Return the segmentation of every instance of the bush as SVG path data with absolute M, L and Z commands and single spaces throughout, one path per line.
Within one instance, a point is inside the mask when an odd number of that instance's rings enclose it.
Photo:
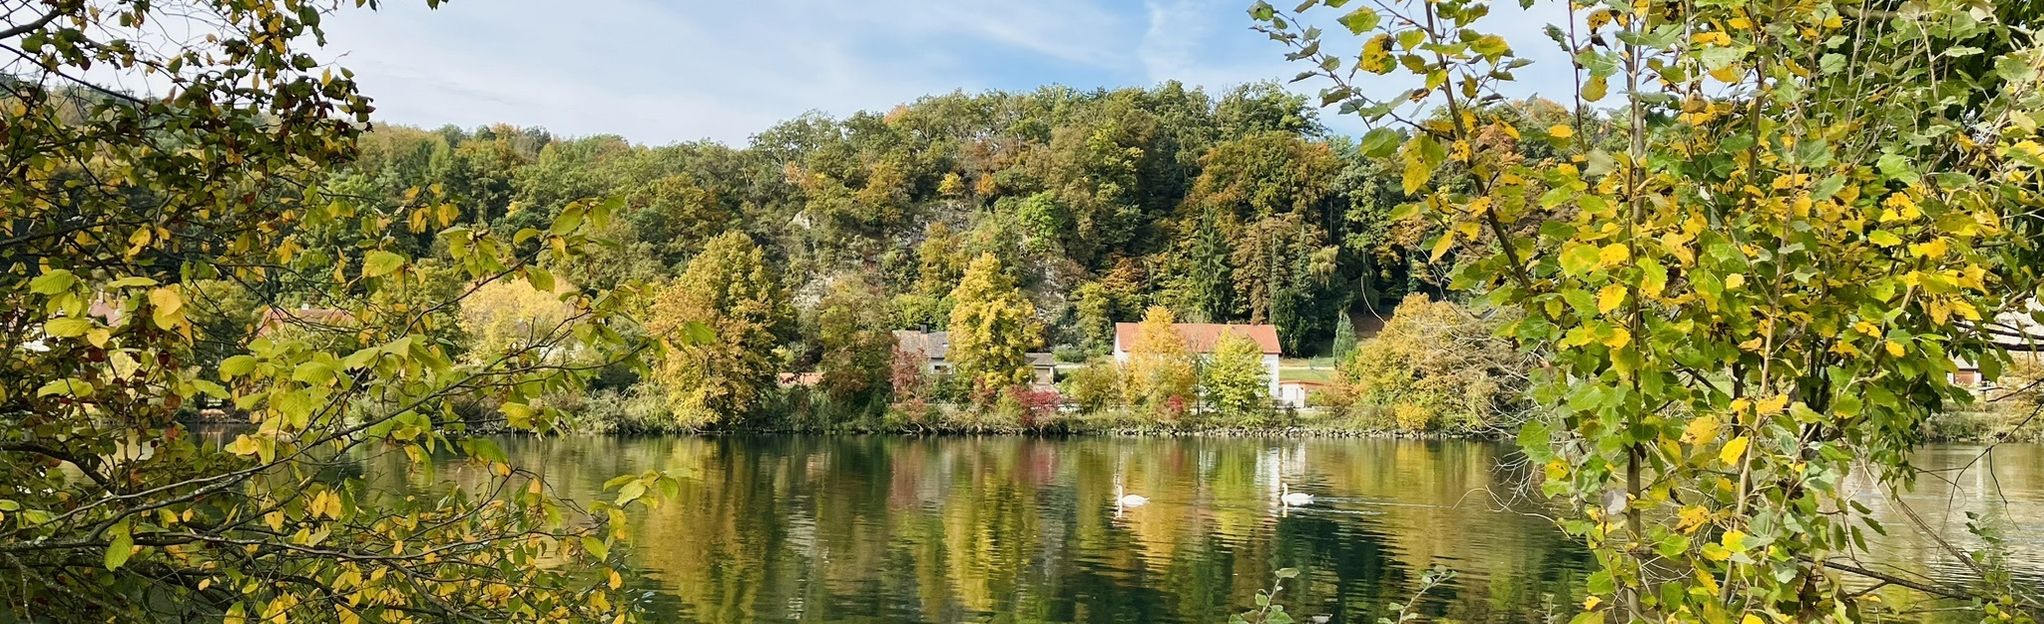
M 1061 385 L 1065 395 L 1083 411 L 1089 413 L 1119 406 L 1122 395 L 1121 380 L 1122 374 L 1117 365 L 1110 359 L 1102 358 L 1094 361 L 1066 375 Z
M 1347 404 L 1349 416 L 1368 419 L 1388 417 L 1389 424 L 1404 430 L 1476 431 L 1507 424 L 1525 411 L 1527 379 L 1534 363 L 1496 333 L 1507 320 L 1500 310 L 1466 308 L 1451 302 L 1429 300 L 1424 294 L 1408 295 L 1378 335 L 1362 343 L 1350 358 L 1340 363 L 1336 389 L 1327 400 Z
M 1058 362 L 1071 363 L 1078 363 L 1086 361 L 1090 355 L 1086 349 L 1076 345 L 1059 345 L 1053 349 L 1053 356 Z

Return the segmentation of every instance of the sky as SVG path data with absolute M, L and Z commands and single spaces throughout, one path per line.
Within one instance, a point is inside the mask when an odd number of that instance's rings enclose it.
M 1030 89 L 1055 83 L 1084 89 L 1149 86 L 1175 79 L 1217 95 L 1233 85 L 1263 80 L 1287 80 L 1301 69 L 1285 61 L 1283 47 L 1249 28 L 1248 0 L 759 0 L 742 3 L 661 0 L 456 0 L 428 10 L 421 0 L 384 1 L 382 11 L 342 11 L 328 20 L 328 57 L 355 71 L 363 91 L 375 99 L 379 121 L 419 126 L 510 124 L 544 127 L 561 136 L 615 134 L 650 145 L 707 139 L 736 145 L 778 122 L 812 110 L 840 116 L 863 110 L 885 110 L 928 94 Z M 1496 8 L 1488 27 L 1505 36 L 1537 64 L 1519 72 L 1522 83 L 1511 95 L 1566 96 L 1567 59 L 1540 31 L 1540 25 L 1563 20 L 1559 3 L 1544 0 L 1525 12 L 1509 1 Z M 1364 123 L 1326 111 L 1321 117 L 1337 133 L 1361 133 Z M 1336 10 L 1318 9 L 1316 22 L 1336 31 Z M 1309 95 L 1323 85 L 1309 81 L 1290 86 Z M 1337 39 L 1328 45 L 1354 51 L 1359 43 Z M 1377 82 L 1388 92 L 1410 83 Z

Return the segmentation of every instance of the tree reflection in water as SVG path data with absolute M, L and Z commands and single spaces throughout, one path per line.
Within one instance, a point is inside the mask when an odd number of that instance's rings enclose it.
M 1536 622 L 1568 617 L 1576 607 L 1587 555 L 1535 513 L 1545 510 L 1513 492 L 1524 485 L 1508 445 L 1467 441 L 1127 438 L 726 436 L 722 437 L 511 439 L 504 447 L 526 465 L 546 465 L 550 478 L 570 496 L 590 496 L 609 477 L 659 468 L 685 476 L 679 497 L 635 519 L 636 558 L 659 584 L 658 607 L 687 622 L 793 621 L 1218 622 L 1243 609 L 1281 566 L 1301 569 L 1282 597 L 1291 612 L 1341 622 L 1372 622 L 1417 589 L 1423 571 L 1440 564 L 1459 572 L 1451 582 L 1429 592 L 1416 608 L 1422 614 L 1479 622 Z M 1961 493 L 1957 508 L 1986 505 L 2001 516 L 2044 517 L 2044 449 L 2010 446 L 1997 451 L 1998 494 Z M 1152 501 L 1116 517 L 1113 499 L 1116 474 Z M 1314 505 L 1279 514 L 1278 478 L 1317 497 Z M 2010 547 L 2039 562 L 2044 541 L 2035 532 L 2011 535 Z M 1936 551 L 1904 541 L 1890 547 L 1902 558 L 1935 559 Z M 1934 484 L 1910 496 L 1940 503 L 1953 492 Z M 403 475 L 416 488 L 450 475 Z M 1965 455 L 1932 450 L 1931 463 Z M 2044 571 L 2017 570 L 2043 582 Z

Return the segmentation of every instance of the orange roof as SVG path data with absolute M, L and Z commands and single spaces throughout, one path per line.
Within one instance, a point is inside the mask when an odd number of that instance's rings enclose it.
M 1193 323 L 1176 323 L 1172 326 L 1186 341 L 1190 349 L 1196 353 L 1210 353 L 1225 333 L 1238 333 L 1246 336 L 1258 344 L 1263 354 L 1280 354 L 1281 350 L 1276 328 L 1272 325 Z M 1134 343 L 1140 327 L 1140 323 L 1116 323 L 1115 328 L 1116 344 L 1118 349 L 1125 349 Z

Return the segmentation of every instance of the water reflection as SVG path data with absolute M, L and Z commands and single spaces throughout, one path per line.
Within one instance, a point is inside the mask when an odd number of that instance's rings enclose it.
M 1389 603 L 1409 599 L 1425 569 L 1441 564 L 1458 571 L 1457 579 L 1427 594 L 1419 609 L 1430 616 L 1473 622 L 1564 622 L 1583 598 L 1575 591 L 1592 562 L 1540 515 L 1550 512 L 1514 489 L 1525 477 L 1508 445 L 1470 441 L 959 437 L 761 437 L 503 439 L 514 463 L 541 470 L 568 497 L 592 497 L 611 476 L 659 469 L 685 476 L 679 498 L 634 518 L 635 556 L 660 585 L 661 620 L 708 622 L 1221 622 L 1245 607 L 1281 566 L 1302 569 L 1280 599 L 1292 612 L 1339 622 L 1375 622 Z M 1929 473 L 1898 498 L 1960 550 L 1981 547 L 1966 530 L 1969 511 L 2002 534 L 2001 553 L 2019 585 L 2044 586 L 2044 445 L 2004 445 L 1984 457 L 1980 446 L 1925 447 L 1915 461 Z M 1891 528 L 1865 563 L 1902 576 L 1923 575 L 1951 582 L 1972 575 L 1943 545 L 1922 535 L 1887 492 L 1860 478 L 1848 487 Z M 455 466 L 412 468 L 399 456 L 363 457 L 336 470 L 362 471 L 384 491 L 420 491 L 476 481 L 475 471 Z M 1279 501 L 1280 483 L 1316 496 L 1313 505 L 1285 510 Z M 1116 514 L 1116 479 L 1149 502 Z M 1917 599 L 1892 587 L 1881 590 L 1894 604 Z
M 1293 611 L 1345 622 L 1373 622 L 1387 603 L 1409 597 L 1423 571 L 1439 563 L 1459 571 L 1457 581 L 1427 596 L 1426 613 L 1468 621 L 1530 622 L 1565 613 L 1588 560 L 1541 518 L 1501 510 L 1485 488 L 1519 481 L 1499 445 L 1485 443 L 1335 440 L 938 438 L 846 437 L 729 437 L 707 438 L 512 440 L 506 448 L 528 466 L 544 465 L 569 495 L 589 495 L 612 475 L 658 468 L 687 476 L 679 499 L 637 520 L 637 556 L 674 598 L 678 618 L 707 622 L 794 621 L 1215 622 L 1242 608 L 1278 567 L 1305 570 L 1284 594 Z M 1280 481 L 1317 497 L 1312 505 L 1284 510 L 1278 499 Z M 1115 515 L 1115 479 L 1150 502 Z

